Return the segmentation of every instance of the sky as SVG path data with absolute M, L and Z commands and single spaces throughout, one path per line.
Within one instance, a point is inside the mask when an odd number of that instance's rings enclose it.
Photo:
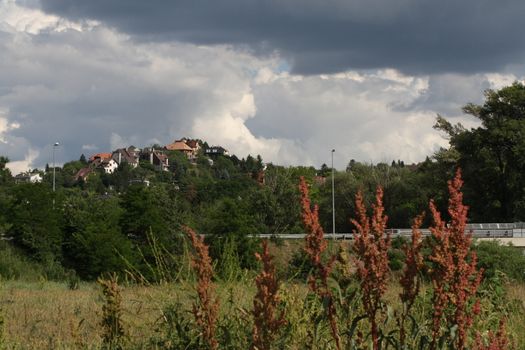
M 9 166 L 14 173 L 52 163 L 54 142 L 61 144 L 54 149 L 56 164 L 130 145 L 141 147 L 157 144 L 164 145 L 182 137 L 200 138 L 212 145 L 221 145 L 240 158 L 260 154 L 266 162 L 284 165 L 330 165 L 333 148 L 335 168 L 344 169 L 351 159 L 369 163 L 388 162 L 399 159 L 409 163 L 421 161 L 441 147 L 447 147 L 447 140 L 432 127 L 438 114 L 469 127 L 477 127 L 477 120 L 462 113 L 461 107 L 469 102 L 482 104 L 485 90 L 501 88 L 525 77 L 525 39 L 520 30 L 525 12 L 525 2 L 518 0 L 395 0 L 168 0 L 0 0 L 0 154 L 11 158 Z

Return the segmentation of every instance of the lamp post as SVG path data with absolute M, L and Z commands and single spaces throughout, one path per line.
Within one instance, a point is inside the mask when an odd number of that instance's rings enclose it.
M 334 241 L 336 237 L 335 234 L 336 231 L 335 226 L 335 196 L 334 187 L 335 189 L 334 180 L 334 169 L 333 160 L 335 149 L 332 149 L 331 154 L 331 158 L 332 178 L 332 219 L 333 237 Z
M 55 192 L 56 188 L 55 182 L 56 178 L 55 171 L 55 153 L 56 147 L 58 147 L 60 145 L 59 142 L 55 142 L 53 146 L 53 192 Z

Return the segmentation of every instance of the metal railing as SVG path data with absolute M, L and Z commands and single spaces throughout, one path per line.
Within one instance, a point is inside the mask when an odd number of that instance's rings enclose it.
M 467 224 L 465 232 L 472 232 L 474 238 L 518 238 L 525 237 L 525 223 L 521 222 L 514 223 L 475 223 Z M 303 239 L 305 236 L 304 232 L 299 234 L 261 234 L 256 236 L 263 238 L 270 238 L 274 237 L 284 239 Z M 393 236 L 411 236 L 412 232 L 411 228 L 393 228 L 385 230 Z M 333 237 L 337 240 L 349 240 L 353 239 L 353 233 L 335 233 L 335 235 L 329 234 L 331 235 L 326 234 L 327 239 Z M 421 229 L 422 235 L 427 236 L 431 235 L 430 229 Z

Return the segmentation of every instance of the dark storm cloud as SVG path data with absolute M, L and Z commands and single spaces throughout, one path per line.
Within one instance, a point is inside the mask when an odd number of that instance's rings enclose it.
M 306 74 L 328 73 L 352 69 L 395 68 L 410 74 L 452 72 L 467 73 L 498 70 L 506 65 L 524 61 L 525 39 L 520 30 L 525 12 L 525 2 L 520 0 L 493 1 L 489 0 L 399 0 L 278 0 L 225 0 L 219 1 L 197 0 L 170 1 L 154 0 L 40 0 L 45 11 L 72 19 L 96 19 L 134 36 L 139 40 L 154 40 L 163 41 L 176 40 L 202 44 L 230 44 L 247 46 L 260 53 L 276 51 L 290 60 L 294 72 Z

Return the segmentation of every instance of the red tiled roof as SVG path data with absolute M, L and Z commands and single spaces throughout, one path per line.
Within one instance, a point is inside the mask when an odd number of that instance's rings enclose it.
M 196 140 L 190 140 L 186 141 L 186 143 L 190 148 L 194 149 L 198 147 L 198 141 Z
M 168 150 L 187 151 L 192 151 L 194 150 L 185 143 L 186 142 L 180 141 L 176 141 L 172 143 L 165 146 L 166 149 Z
M 98 158 L 103 160 L 104 159 L 111 158 L 112 156 L 112 154 L 110 153 L 99 153 L 92 155 L 89 159 L 89 161 L 93 161 Z
M 163 162 L 168 158 L 165 154 L 159 153 L 155 153 L 156 157 L 162 162 Z
M 79 170 L 74 177 L 76 181 L 77 180 L 80 178 L 84 179 L 85 180 L 88 175 L 93 171 L 91 168 L 87 167 Z

